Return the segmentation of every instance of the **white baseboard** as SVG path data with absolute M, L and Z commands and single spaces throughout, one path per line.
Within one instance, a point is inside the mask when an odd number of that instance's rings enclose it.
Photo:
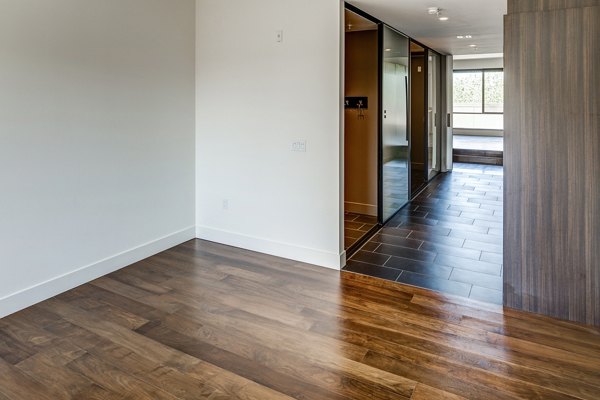
M 0 298 L 0 318 L 1 318 L 88 282 L 161 252 L 184 242 L 195 238 L 195 227 L 190 227 L 146 243 L 96 262 L 30 287 Z
M 347 254 L 344 250 L 340 256 L 340 264 L 341 268 L 345 267 L 347 263 Z
M 365 204 L 361 203 L 349 202 L 345 201 L 344 204 L 344 211 L 349 212 L 366 215 L 375 216 L 378 214 L 377 205 Z
M 196 233 L 197 238 L 271 255 L 333 269 L 340 270 L 343 262 L 345 263 L 345 251 L 341 254 L 279 242 L 268 239 L 251 236 L 204 226 L 197 226 Z

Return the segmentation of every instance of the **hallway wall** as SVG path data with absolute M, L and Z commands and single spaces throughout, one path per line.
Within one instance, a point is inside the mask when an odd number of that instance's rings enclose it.
M 505 75 L 506 79 L 505 142 L 505 213 L 504 232 L 505 306 L 600 326 L 600 167 L 596 159 L 600 151 L 600 75 L 598 68 L 600 61 L 600 1 L 595 2 L 596 6 L 583 7 L 592 1 L 519 1 L 511 0 L 508 9 L 516 11 L 505 18 Z M 520 9 L 533 11 L 519 13 Z
M 275 255 L 339 269 L 342 250 L 340 160 L 342 115 L 341 68 L 342 3 L 338 0 L 309 0 L 302 2 L 287 0 L 197 0 L 197 145 L 196 149 L 197 237 Z M 306 152 L 291 151 L 293 142 L 306 140 Z M 283 31 L 283 41 L 277 42 L 276 31 Z
M 485 69 L 502 69 L 504 66 L 504 60 L 502 57 L 488 58 L 474 58 L 464 59 L 459 56 L 457 60 L 456 56 L 453 61 L 453 70 L 462 70 Z
M 347 32 L 345 36 L 345 96 L 368 96 L 369 108 L 364 111 L 365 119 L 359 119 L 357 109 L 345 109 L 345 172 L 345 210 L 362 214 L 377 216 L 378 170 L 378 116 L 379 112 L 378 97 L 378 30 Z

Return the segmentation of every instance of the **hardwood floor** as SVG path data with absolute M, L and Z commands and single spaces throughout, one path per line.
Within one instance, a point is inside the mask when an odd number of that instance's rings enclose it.
M 442 292 L 502 305 L 502 243 L 503 203 L 502 199 L 503 167 L 456 163 L 454 172 L 439 175 L 408 205 L 386 224 L 384 228 L 348 260 L 345 270 L 408 284 Z
M 194 240 L 0 320 L 0 399 L 128 399 L 358 399 L 600 399 L 600 329 L 532 315 L 352 273 L 334 271 L 198 240 Z

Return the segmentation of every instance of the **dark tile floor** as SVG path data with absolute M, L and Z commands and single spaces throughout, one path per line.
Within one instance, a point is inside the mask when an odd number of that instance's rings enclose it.
M 347 249 L 355 243 L 377 224 L 377 218 L 373 216 L 344 212 L 344 232 L 345 236 L 344 239 L 345 249 Z
M 424 191 L 389 222 L 347 262 L 346 270 L 496 304 L 502 304 L 502 198 L 503 168 L 498 166 L 455 163 L 453 173 L 441 174 L 435 178 Z

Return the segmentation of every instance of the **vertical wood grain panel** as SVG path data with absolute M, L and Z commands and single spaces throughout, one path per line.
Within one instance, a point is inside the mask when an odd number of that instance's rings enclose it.
M 583 58 L 589 60 L 584 65 L 584 81 L 590 83 L 584 87 L 585 108 L 584 112 L 585 120 L 585 167 L 587 178 L 585 197 L 588 213 L 588 217 L 585 221 L 585 247 L 587 263 L 585 274 L 590 277 L 586 282 L 586 289 L 591 295 L 587 297 L 588 320 L 600 326 L 600 232 L 600 195 L 598 187 L 600 183 L 600 165 L 599 161 L 600 135 L 600 7 L 595 7 L 589 12 L 584 14 L 584 27 L 590 27 L 584 31 L 583 44 Z
M 519 170 L 523 171 L 522 164 L 523 160 L 520 141 L 520 127 L 526 128 L 522 116 L 526 114 L 526 110 L 521 109 L 519 105 L 523 103 L 519 89 L 522 76 L 520 55 L 519 51 L 520 45 L 520 20 L 511 16 L 506 16 L 504 21 L 505 29 L 504 47 L 505 117 L 504 152 L 504 230 L 504 304 L 517 309 L 524 309 L 522 296 L 524 281 L 522 263 L 524 256 L 522 247 L 523 239 L 520 223 L 522 219 L 521 208 L 516 205 L 523 204 L 523 195 Z
M 600 153 L 599 106 L 600 87 L 598 68 L 600 64 L 600 7 L 563 8 L 546 11 L 509 14 L 505 19 L 505 71 L 506 99 L 505 122 L 505 243 L 504 266 L 506 306 L 591 324 L 600 325 L 600 175 L 598 157 Z M 559 4 L 561 2 L 539 1 L 539 5 Z
M 588 7 L 593 6 L 600 6 L 600 0 L 508 0 L 508 14 L 524 12 L 546 11 L 559 9 Z

